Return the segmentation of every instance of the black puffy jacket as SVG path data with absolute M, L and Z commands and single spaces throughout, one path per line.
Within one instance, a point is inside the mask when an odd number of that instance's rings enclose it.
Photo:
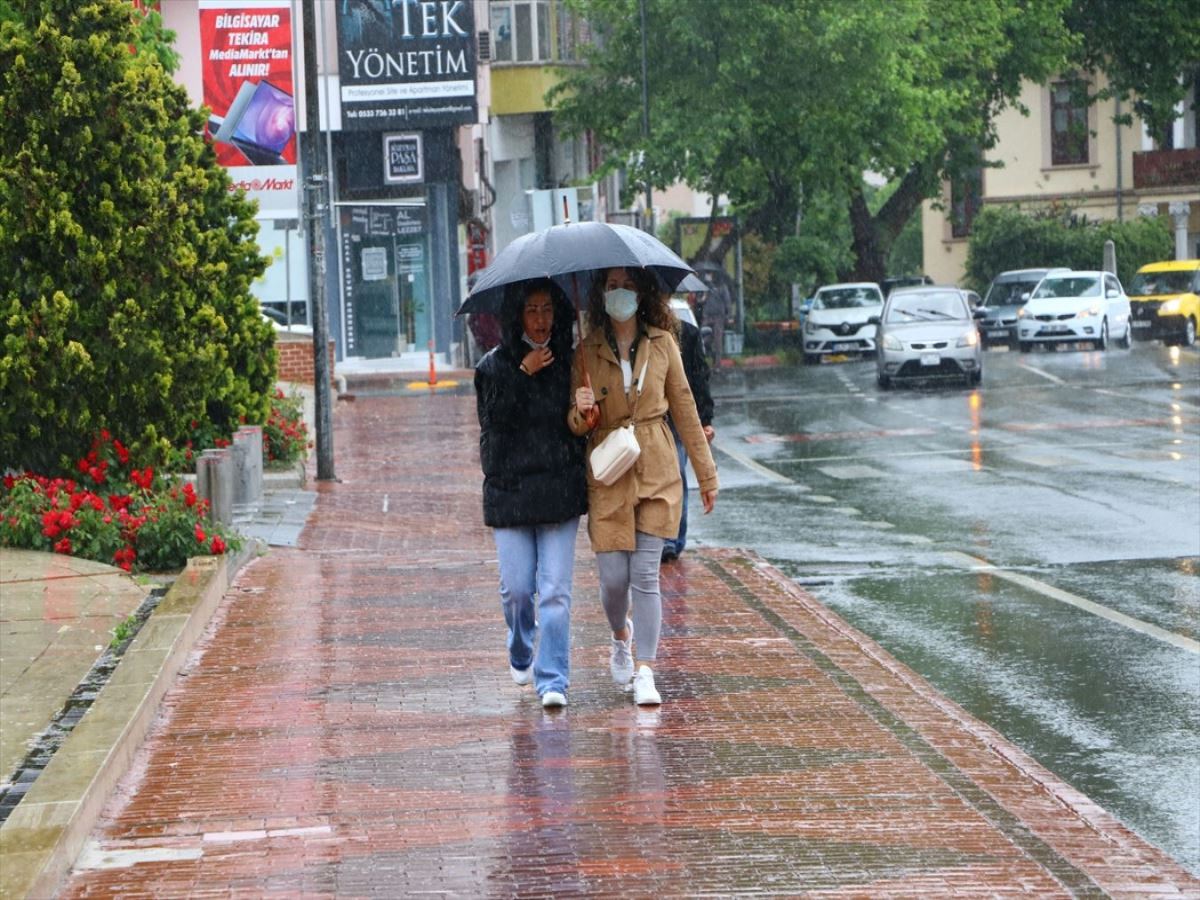
M 484 476 L 483 509 L 485 524 L 491 527 L 514 527 L 557 523 L 584 514 L 587 508 L 584 439 L 573 436 L 566 424 L 571 378 L 570 319 L 567 311 L 564 330 L 558 326 L 564 317 L 556 308 L 555 337 L 552 341 L 555 363 L 529 377 L 518 368 L 529 348 L 520 342 L 518 330 L 505 328 L 502 343 L 486 354 L 477 366 L 474 378 L 480 427 L 480 456 Z

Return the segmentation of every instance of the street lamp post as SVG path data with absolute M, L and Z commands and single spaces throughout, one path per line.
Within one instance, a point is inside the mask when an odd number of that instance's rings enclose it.
M 304 213 L 308 242 L 309 293 L 312 316 L 314 367 L 315 437 L 318 480 L 334 480 L 332 425 L 328 349 L 328 326 L 324 280 L 325 268 L 325 233 L 323 221 L 327 207 L 324 200 L 327 182 L 323 164 L 320 131 L 317 67 L 316 13 L 314 0 L 303 0 L 303 44 L 305 103 L 305 128 L 301 135 L 301 157 L 304 174 Z
M 650 130 L 649 121 L 647 34 L 645 0 L 639 0 L 641 38 L 642 98 L 642 130 L 644 142 L 648 149 Z M 654 234 L 654 215 L 651 180 L 648 171 L 645 171 L 645 185 L 648 232 Z M 643 166 L 645 159 L 645 152 L 643 152 Z

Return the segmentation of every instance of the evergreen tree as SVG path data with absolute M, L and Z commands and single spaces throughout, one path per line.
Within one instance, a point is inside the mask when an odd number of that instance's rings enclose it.
M 183 440 L 196 423 L 228 434 L 240 421 L 265 422 L 275 373 L 274 331 L 261 315 L 249 286 L 266 268 L 257 246 L 253 204 L 237 192 L 202 137 L 203 117 L 162 66 L 167 56 L 147 38 L 146 18 L 127 0 L 26 0 L 0 14 L 0 467 L 59 472 L 86 450 L 94 433 L 105 427 L 149 461 Z

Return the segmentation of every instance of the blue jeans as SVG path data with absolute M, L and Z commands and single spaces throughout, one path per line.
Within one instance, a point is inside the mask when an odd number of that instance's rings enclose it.
M 672 426 L 671 430 L 674 440 L 679 464 L 682 483 L 682 505 L 679 531 L 676 539 L 664 539 L 664 552 L 669 552 L 675 556 L 681 555 L 686 545 L 688 501 L 687 454 L 681 438 Z
M 566 693 L 569 682 L 570 612 L 575 546 L 579 520 L 577 516 L 559 524 L 493 529 L 499 562 L 501 603 L 508 630 L 507 646 L 511 666 L 523 670 L 533 664 L 535 685 L 539 696 L 551 690 Z

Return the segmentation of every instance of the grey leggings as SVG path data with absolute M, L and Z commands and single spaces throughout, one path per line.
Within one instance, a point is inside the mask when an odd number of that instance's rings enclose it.
M 662 609 L 659 576 L 663 538 L 636 532 L 636 551 L 597 552 L 597 558 L 602 604 L 613 632 L 621 631 L 630 615 L 630 606 L 632 601 L 632 617 L 636 659 L 650 661 L 655 660 L 661 627 Z

